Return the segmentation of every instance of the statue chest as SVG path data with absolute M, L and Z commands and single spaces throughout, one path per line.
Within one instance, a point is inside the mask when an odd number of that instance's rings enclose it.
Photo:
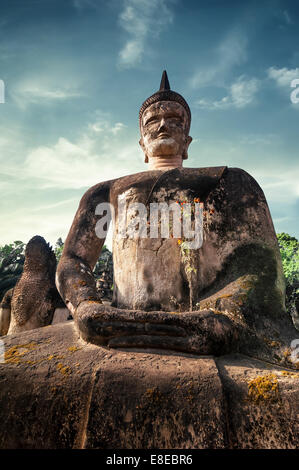
M 170 188 L 165 186 L 155 187 L 146 194 L 137 187 L 132 187 L 119 194 L 115 220 L 115 229 L 113 239 L 114 277 L 114 304 L 124 308 L 133 308 L 147 310 L 164 310 L 168 311 L 189 310 L 190 300 L 190 289 L 193 293 L 192 303 L 196 303 L 195 293 L 199 282 L 199 245 L 194 249 L 188 247 L 187 241 L 192 242 L 196 238 L 195 227 L 195 203 L 200 206 L 200 199 L 191 190 L 174 186 Z M 184 236 L 184 228 L 189 221 L 190 231 L 188 239 Z

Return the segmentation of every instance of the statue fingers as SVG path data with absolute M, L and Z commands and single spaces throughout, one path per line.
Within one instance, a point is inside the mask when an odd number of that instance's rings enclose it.
M 188 351 L 188 337 L 177 337 L 161 336 L 139 335 L 134 336 L 122 336 L 113 338 L 109 340 L 108 345 L 111 348 L 143 348 L 164 349 L 176 351 Z
M 130 335 L 139 335 L 162 336 L 172 336 L 177 337 L 186 336 L 186 332 L 184 328 L 172 325 L 159 324 L 155 324 L 138 322 L 128 322 L 112 321 L 110 322 L 100 321 L 96 327 L 96 332 L 101 336 L 106 337 L 110 337 Z

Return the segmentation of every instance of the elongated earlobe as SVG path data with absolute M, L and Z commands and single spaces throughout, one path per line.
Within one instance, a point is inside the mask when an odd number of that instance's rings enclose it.
M 183 160 L 188 159 L 188 150 L 189 146 L 192 141 L 192 137 L 190 136 L 189 135 L 186 139 L 185 147 L 184 148 L 182 158 Z
M 148 163 L 149 160 L 148 159 L 147 153 L 146 153 L 145 148 L 142 137 L 139 141 L 139 145 L 141 146 L 142 150 L 144 153 L 145 157 L 144 162 L 147 163 Z

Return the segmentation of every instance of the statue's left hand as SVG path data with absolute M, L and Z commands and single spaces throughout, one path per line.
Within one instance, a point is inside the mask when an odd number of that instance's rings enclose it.
M 88 342 L 115 348 L 152 348 L 173 350 L 206 355 L 218 355 L 230 352 L 237 339 L 237 331 L 232 321 L 224 315 L 214 313 L 208 310 L 196 312 L 175 313 L 161 312 L 150 312 L 131 310 L 125 310 L 111 307 L 92 301 L 84 301 L 78 307 L 75 314 L 75 322 L 82 338 Z

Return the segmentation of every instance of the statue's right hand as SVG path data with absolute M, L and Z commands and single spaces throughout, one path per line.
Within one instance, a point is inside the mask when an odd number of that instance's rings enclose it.
M 214 313 L 208 310 L 194 312 L 174 313 L 155 311 L 128 310 L 110 307 L 95 301 L 85 301 L 80 304 L 75 313 L 75 321 L 81 337 L 88 342 L 113 348 L 136 348 L 165 349 L 200 354 L 224 354 L 230 351 L 238 336 L 237 331 L 233 323 L 227 316 Z
M 76 325 L 82 338 L 88 342 L 100 345 L 109 345 L 113 347 L 113 342 L 118 342 L 122 336 L 135 339 L 138 343 L 141 342 L 140 346 L 151 346 L 155 347 L 155 343 L 159 344 L 164 343 L 164 347 L 172 348 L 176 344 L 178 339 L 186 338 L 187 334 L 184 327 L 179 326 L 165 322 L 166 318 L 162 312 L 150 312 L 119 309 L 104 305 L 97 301 L 83 301 L 78 306 L 74 315 Z

